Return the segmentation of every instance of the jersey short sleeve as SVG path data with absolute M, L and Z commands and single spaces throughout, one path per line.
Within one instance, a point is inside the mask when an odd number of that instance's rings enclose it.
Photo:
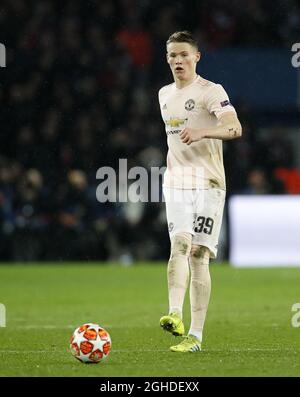
M 214 113 L 217 118 L 222 114 L 228 112 L 232 112 L 236 113 L 234 108 L 230 102 L 229 98 L 225 90 L 222 85 L 218 84 L 214 84 L 205 94 L 204 98 L 204 102 L 206 106 L 209 113 Z

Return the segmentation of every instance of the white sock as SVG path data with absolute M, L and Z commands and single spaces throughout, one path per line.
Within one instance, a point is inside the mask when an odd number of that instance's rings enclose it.
M 202 342 L 202 334 L 209 302 L 211 289 L 211 281 L 209 269 L 209 250 L 205 247 L 197 246 L 193 246 L 190 258 L 189 259 L 191 275 L 190 288 L 191 319 L 189 334 L 196 336 Z
M 195 337 L 200 340 L 201 343 L 202 341 L 202 331 L 199 331 L 191 329 L 190 330 L 188 334 L 189 335 L 191 335 Z
M 182 307 L 177 307 L 173 306 L 171 307 L 170 305 L 169 310 L 169 314 L 176 313 L 182 320 Z
M 168 282 L 169 304 L 169 313 L 176 312 L 182 319 L 182 309 L 184 301 L 185 293 L 188 285 L 189 275 L 189 267 L 188 258 L 190 253 L 191 247 L 191 242 L 192 236 L 187 233 L 182 233 L 177 235 L 172 239 L 171 248 L 171 253 L 170 258 L 168 264 Z

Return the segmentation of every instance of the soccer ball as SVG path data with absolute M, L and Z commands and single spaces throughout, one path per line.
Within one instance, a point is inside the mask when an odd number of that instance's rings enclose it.
M 73 356 L 80 361 L 86 363 L 97 363 L 103 361 L 109 354 L 112 345 L 110 336 L 108 332 L 102 327 L 96 324 L 91 323 L 87 323 L 75 329 L 75 330 L 70 340 L 70 350 Z

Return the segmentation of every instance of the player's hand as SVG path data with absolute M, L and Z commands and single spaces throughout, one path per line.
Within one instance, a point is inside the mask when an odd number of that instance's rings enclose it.
M 183 143 L 187 143 L 185 144 L 189 145 L 193 142 L 199 141 L 204 138 L 205 138 L 205 131 L 204 129 L 200 129 L 184 128 L 180 133 L 179 135 L 182 142 Z

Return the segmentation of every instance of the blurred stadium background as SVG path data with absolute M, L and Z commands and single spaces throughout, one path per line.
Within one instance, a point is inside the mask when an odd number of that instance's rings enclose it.
M 223 143 L 228 190 L 228 204 L 233 196 L 269 197 L 272 202 L 278 196 L 297 198 L 300 193 L 300 69 L 292 66 L 292 44 L 300 41 L 300 8 L 297 0 L 254 0 L 243 2 L 236 0 L 170 1 L 146 0 L 58 1 L 2 0 L 0 9 L 1 41 L 6 47 L 7 65 L 1 69 L 0 96 L 0 260 L 5 262 L 101 260 L 129 264 L 135 261 L 168 259 L 169 244 L 163 203 L 100 203 L 96 201 L 96 170 L 104 165 L 118 169 L 119 158 L 128 158 L 130 166 L 164 166 L 167 151 L 165 134 L 159 111 L 157 96 L 158 89 L 172 80 L 165 58 L 165 41 L 171 32 L 187 28 L 194 32 L 199 40 L 202 56 L 198 69 L 199 74 L 224 86 L 236 108 L 243 127 L 243 139 Z M 293 263 L 300 263 L 299 224 L 292 225 L 294 216 L 300 212 L 298 199 L 288 221 L 284 210 L 290 206 L 287 200 L 275 214 L 280 225 L 287 223 L 298 258 Z M 231 255 L 230 225 L 236 215 L 233 204 L 231 210 L 226 209 L 220 244 L 219 261 L 226 261 Z M 250 205 L 257 228 L 261 231 L 260 216 Z M 234 223 L 234 229 L 239 236 L 240 230 Z M 278 223 L 271 228 L 276 232 Z

